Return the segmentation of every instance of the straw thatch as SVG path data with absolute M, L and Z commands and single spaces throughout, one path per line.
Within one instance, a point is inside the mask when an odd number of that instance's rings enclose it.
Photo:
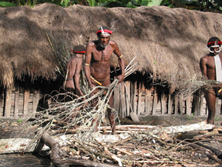
M 208 52 L 206 45 L 207 40 L 213 36 L 221 37 L 222 33 L 222 14 L 193 11 L 180 8 L 173 9 L 161 6 L 157 7 L 140 7 L 136 9 L 124 8 L 113 8 L 91 7 L 76 5 L 67 8 L 63 8 L 55 5 L 46 3 L 38 5 L 33 8 L 25 7 L 20 7 L 0 8 L 0 45 L 1 43 L 0 53 L 1 67 L 0 80 L 4 86 L 10 86 L 15 78 L 21 79 L 26 75 L 30 76 L 33 81 L 39 77 L 50 79 L 55 78 L 55 69 L 60 66 L 59 61 L 63 56 L 67 55 L 74 45 L 79 44 L 85 44 L 86 37 L 90 37 L 90 41 L 96 39 L 96 30 L 102 25 L 110 26 L 113 31 L 112 39 L 116 41 L 126 61 L 129 62 L 134 56 L 138 54 L 137 60 L 140 64 L 139 72 L 146 73 L 150 73 L 153 78 L 166 79 L 169 83 L 176 82 L 183 79 L 188 80 L 196 74 L 200 76 L 199 62 L 200 58 Z M 115 58 L 111 63 L 114 67 L 118 64 Z M 52 47 L 50 44 L 49 39 L 52 41 Z

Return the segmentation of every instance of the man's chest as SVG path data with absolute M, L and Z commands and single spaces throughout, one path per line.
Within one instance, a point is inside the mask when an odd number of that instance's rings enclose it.
M 102 61 L 102 60 L 106 61 L 110 60 L 111 56 L 112 56 L 113 50 L 108 48 L 106 48 L 102 51 L 99 51 L 95 49 L 94 50 L 92 54 L 93 54 L 93 59 L 97 61 Z

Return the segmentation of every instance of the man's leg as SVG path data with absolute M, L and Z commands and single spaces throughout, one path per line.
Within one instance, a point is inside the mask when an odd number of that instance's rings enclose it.
M 112 134 L 115 134 L 116 130 L 115 125 L 116 127 L 115 118 L 115 113 L 114 111 L 113 113 L 111 109 L 108 109 L 108 116 L 110 123 L 112 131 Z M 113 93 L 110 98 L 109 103 L 108 103 L 111 108 L 113 108 Z
M 206 90 L 205 95 L 206 100 L 208 107 L 208 112 L 209 112 L 208 114 L 207 123 L 212 124 L 214 124 L 215 110 L 216 99 L 216 95 L 214 89 L 209 89 L 211 90 Z

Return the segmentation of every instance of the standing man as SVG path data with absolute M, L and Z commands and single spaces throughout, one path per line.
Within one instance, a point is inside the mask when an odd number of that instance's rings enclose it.
M 221 46 L 222 43 L 219 38 L 215 37 L 211 37 L 213 38 L 210 38 L 207 44 L 207 46 L 209 49 L 209 54 L 201 58 L 200 63 L 201 72 L 202 72 L 204 78 L 209 80 L 213 80 L 217 81 L 222 82 L 222 70 L 221 66 L 222 55 L 219 54 L 221 50 L 220 46 Z M 220 94 L 222 90 L 222 85 L 217 85 L 212 88 L 206 90 L 205 94 L 205 98 L 208 106 L 208 114 L 207 123 L 212 124 L 214 124 L 215 111 L 216 97 L 218 97 Z
M 96 32 L 98 37 L 98 40 L 89 42 L 87 46 L 86 52 L 85 71 L 86 77 L 88 81 L 89 85 L 91 89 L 96 86 L 109 86 L 111 82 L 110 79 L 110 69 L 111 59 L 112 53 L 116 53 L 115 54 L 118 58 L 119 63 L 121 70 L 121 75 L 117 76 L 117 79 L 121 82 L 123 81 L 125 73 L 124 68 L 125 70 L 125 63 L 118 46 L 115 41 L 110 40 L 110 36 L 112 35 L 112 31 L 107 27 L 100 26 L 102 27 Z M 115 132 L 115 113 L 111 112 L 110 108 L 109 110 L 108 108 L 108 115 L 111 126 L 112 132 L 113 135 Z M 113 107 L 113 94 L 110 98 L 109 103 L 108 103 L 110 107 Z M 95 131 L 97 131 L 98 125 L 98 120 L 94 120 L 95 123 L 96 121 L 96 127 Z M 95 102 L 92 102 L 93 106 L 96 106 Z
M 80 88 L 80 73 L 82 69 L 83 55 L 85 54 L 86 50 L 86 48 L 82 45 L 76 45 L 73 50 L 73 54 L 67 65 L 66 76 L 65 80 L 63 84 L 64 89 L 67 91 L 71 92 L 76 96 L 83 96 L 83 94 Z M 71 95 L 67 97 L 66 100 L 67 101 L 73 100 L 74 96 Z

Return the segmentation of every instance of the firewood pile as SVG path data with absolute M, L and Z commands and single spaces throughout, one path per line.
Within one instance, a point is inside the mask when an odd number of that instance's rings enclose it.
M 200 122 L 195 124 L 176 126 L 165 127 L 145 125 L 120 125 L 116 126 L 116 135 L 110 135 L 111 131 L 111 127 L 107 125 L 105 120 L 106 114 L 106 109 L 109 108 L 108 101 L 115 88 L 119 81 L 115 79 L 109 87 L 95 87 L 101 90 L 92 96 L 91 91 L 85 92 L 85 96 L 76 98 L 68 102 L 58 102 L 56 97 L 50 97 L 54 100 L 49 109 L 39 112 L 39 114 L 34 120 L 26 122 L 26 127 L 21 134 L 25 135 L 25 132 L 29 132 L 28 128 L 36 132 L 33 139 L 27 140 L 20 139 L 19 147 L 26 145 L 28 147 L 21 149 L 25 152 L 31 152 L 51 149 L 50 157 L 55 166 L 99 166 L 103 167 L 114 166 L 136 166 L 140 167 L 151 166 L 186 166 L 199 164 L 199 166 L 210 165 L 217 165 L 222 164 L 221 158 L 222 154 L 220 150 L 221 141 L 222 137 L 220 133 L 222 129 L 214 129 L 215 125 L 206 124 L 206 122 Z M 136 70 L 137 63 L 126 66 L 126 77 Z M 93 118 L 99 119 L 99 132 L 94 132 Z M 95 97 L 99 100 L 96 107 L 91 107 L 90 103 Z M 216 143 L 216 147 L 211 145 L 212 142 Z M 116 113 L 117 121 L 118 117 Z

